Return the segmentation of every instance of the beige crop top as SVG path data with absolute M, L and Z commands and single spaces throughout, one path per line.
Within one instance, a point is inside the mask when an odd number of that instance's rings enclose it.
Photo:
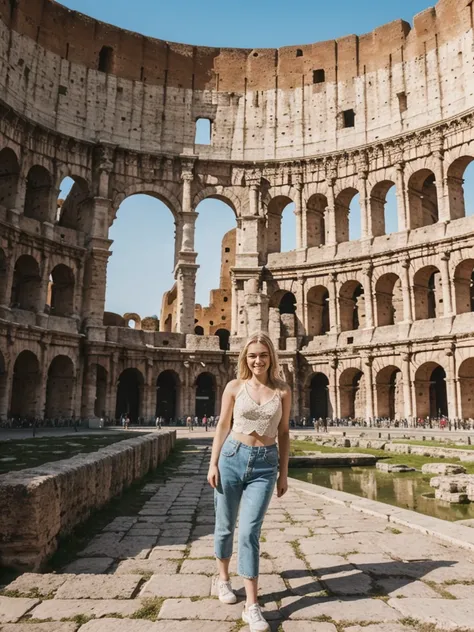
M 257 404 L 249 394 L 247 385 L 245 381 L 242 387 L 235 399 L 233 414 L 233 431 L 238 433 L 249 434 L 256 432 L 261 436 L 277 437 L 278 427 L 282 417 L 282 406 L 281 397 L 279 391 L 275 391 L 274 396 L 268 401 L 261 405 Z

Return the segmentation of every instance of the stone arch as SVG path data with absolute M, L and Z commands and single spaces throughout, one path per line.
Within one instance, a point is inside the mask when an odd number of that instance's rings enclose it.
M 38 165 L 34 165 L 29 170 L 26 181 L 26 190 L 24 208 L 24 216 L 42 222 L 51 220 L 52 210 L 52 200 L 53 182 L 51 174 L 45 167 Z
M 38 408 L 40 397 L 41 380 L 40 371 L 40 364 L 36 355 L 31 350 L 23 350 L 17 357 L 14 363 L 10 404 L 10 415 L 13 417 L 21 417 L 34 418 L 38 413 Z
M 92 219 L 92 209 L 93 203 L 90 194 L 89 185 L 85 179 L 79 176 L 71 175 L 64 178 L 61 183 L 60 189 L 68 178 L 72 181 L 72 185 L 65 198 L 59 197 L 57 201 L 57 213 L 56 220 L 58 225 L 67 228 L 77 230 L 79 229 L 89 233 L 92 227 L 91 223 Z
M 142 372 L 135 368 L 126 368 L 120 375 L 117 384 L 116 407 L 115 416 L 118 420 L 123 414 L 128 414 L 132 423 L 137 423 L 142 414 L 144 383 L 144 378 Z
M 178 416 L 179 400 L 181 385 L 179 376 L 174 370 L 165 370 L 160 373 L 156 380 L 156 415 L 164 418 L 168 423 L 175 420 Z
M 415 320 L 435 318 L 443 315 L 440 305 L 442 304 L 442 298 L 441 275 L 439 269 L 433 265 L 428 265 L 418 270 L 413 277 L 414 311 Z
M 41 277 L 38 263 L 34 257 L 25 254 L 20 256 L 16 261 L 14 270 L 11 297 L 11 307 L 16 308 L 34 311 L 42 311 L 42 306 L 40 305 L 41 297 Z
M 329 395 L 329 379 L 323 372 L 316 372 L 311 377 L 309 385 L 309 405 L 310 417 L 311 419 L 315 418 L 316 420 L 320 418 L 325 419 L 332 416 L 332 408 Z
M 268 254 L 281 252 L 281 230 L 282 216 L 283 212 L 288 205 L 294 203 L 294 200 L 286 195 L 280 195 L 273 196 L 269 201 L 268 200 L 266 218 L 267 250 Z
M 377 316 L 377 326 L 382 326 L 393 325 L 403 321 L 403 298 L 401 282 L 400 278 L 394 273 L 387 273 L 381 275 L 378 279 L 375 285 L 375 292 Z
M 70 418 L 73 414 L 73 403 L 75 380 L 75 371 L 73 362 L 68 356 L 62 355 L 58 355 L 52 361 L 49 367 L 47 379 L 46 394 L 45 417 L 50 419 L 53 418 Z
M 349 220 L 350 206 L 353 200 L 359 193 L 358 189 L 351 187 L 347 187 L 338 194 L 335 200 L 335 209 L 336 243 L 346 242 L 350 240 L 349 229 Z
M 428 361 L 423 364 L 416 370 L 414 380 L 414 385 L 416 396 L 416 412 L 417 416 L 423 418 L 428 417 L 435 418 L 439 415 L 448 415 L 448 407 L 446 383 L 446 373 L 444 368 L 439 364 L 433 361 Z
M 298 325 L 296 313 L 296 297 L 292 292 L 282 289 L 276 291 L 271 295 L 269 305 L 269 332 L 272 339 L 280 341 L 280 347 L 285 344 L 286 337 L 296 337 L 298 330 Z
M 464 175 L 467 168 L 474 159 L 472 156 L 465 155 L 455 159 L 449 166 L 447 170 L 447 189 L 449 204 L 449 214 L 451 219 L 458 219 L 466 216 L 464 181 Z
M 464 360 L 460 366 L 458 371 L 458 375 L 460 388 L 460 397 L 461 417 L 464 419 L 474 418 L 474 358 L 471 357 Z
M 133 329 L 137 330 L 141 330 L 142 328 L 142 323 L 141 318 L 138 314 L 134 313 L 126 313 L 122 316 L 127 326 L 130 327 L 129 323 L 132 321 L 134 322 L 134 326 Z
M 96 394 L 94 404 L 94 415 L 97 417 L 105 417 L 107 406 L 107 395 L 108 373 L 104 366 L 100 364 L 96 364 Z
M 195 404 L 195 415 L 200 419 L 205 415 L 209 416 L 215 414 L 216 390 L 217 392 L 216 378 L 210 372 L 203 372 L 197 376 L 195 384 L 196 389 Z
M 390 190 L 395 187 L 395 183 L 390 180 L 384 180 L 374 185 L 370 193 L 370 210 L 371 230 L 373 237 L 387 234 L 387 230 L 385 214 L 385 209 L 387 201 L 387 196 Z
M 325 286 L 319 285 L 310 288 L 307 294 L 307 334 L 311 336 L 316 336 L 323 335 L 329 332 L 330 328 L 329 295 L 328 289 Z
M 50 313 L 55 316 L 71 317 L 75 312 L 74 302 L 75 284 L 75 278 L 73 270 L 64 264 L 58 264 L 53 269 L 51 273 L 50 280 L 49 296 L 47 302 L 50 306 Z
M 458 264 L 454 273 L 455 311 L 456 314 L 474 312 L 474 259 L 467 259 Z
M 236 217 L 239 217 L 241 204 L 240 200 L 234 192 L 230 188 L 222 186 L 209 186 L 196 193 L 194 197 L 193 196 L 192 208 L 195 212 L 200 203 L 206 199 L 210 198 L 219 200 L 229 206 L 233 211 Z
M 350 331 L 359 329 L 365 327 L 365 308 L 364 289 L 361 283 L 356 280 L 348 280 L 342 284 L 339 293 L 340 321 L 341 331 Z
M 3 206 L 7 208 L 14 208 L 16 203 L 20 173 L 20 168 L 18 159 L 16 154 L 11 148 L 5 147 L 0 152 L 0 206 Z
M 230 335 L 231 335 L 230 331 L 224 328 L 221 328 L 216 331 L 214 335 L 215 335 L 219 337 L 219 346 L 221 350 L 229 350 L 229 345 Z
M 309 197 L 306 203 L 306 242 L 308 247 L 321 246 L 326 245 L 326 223 L 325 219 L 328 206 L 328 202 L 326 196 L 320 193 L 315 193 Z
M 423 168 L 412 174 L 408 180 L 409 228 L 413 229 L 434 224 L 439 221 L 437 189 L 435 175 L 431 169 Z
M 365 418 L 365 399 L 364 376 L 362 371 L 354 367 L 351 367 L 344 370 L 341 374 L 339 380 L 340 402 L 341 418 Z
M 404 399 L 402 378 L 402 374 L 399 368 L 393 365 L 389 365 L 381 369 L 377 374 L 375 380 L 377 411 L 377 416 L 392 419 L 401 419 L 404 415 Z
M 117 211 L 123 202 L 134 195 L 147 195 L 156 199 L 163 203 L 171 212 L 175 220 L 177 220 L 181 211 L 181 204 L 177 196 L 168 188 L 155 183 L 142 183 L 130 185 L 125 190 L 116 194 L 113 198 L 112 206 L 114 210 L 113 216 L 109 218 L 109 229 L 116 218 Z

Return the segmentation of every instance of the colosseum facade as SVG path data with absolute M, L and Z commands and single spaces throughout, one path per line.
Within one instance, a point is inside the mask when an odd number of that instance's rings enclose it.
M 0 0 L 0 342 L 1 346 L 0 417 L 115 416 L 128 409 L 132 418 L 217 413 L 223 387 L 232 374 L 241 341 L 254 329 L 268 330 L 280 349 L 284 372 L 294 392 L 293 416 L 407 417 L 447 414 L 452 418 L 474 418 L 474 209 L 465 209 L 463 175 L 474 156 L 474 10 L 472 0 L 444 0 L 414 17 L 413 26 L 399 19 L 364 35 L 280 49 L 217 49 L 160 41 L 114 27 L 69 10 L 51 0 Z M 175 221 L 176 320 L 171 331 L 131 328 L 104 318 L 106 271 L 111 245 L 109 231 L 121 202 L 138 192 L 155 196 L 167 206 Z M 222 349 L 218 336 L 194 334 L 196 257 L 194 238 L 197 205 L 209 196 L 224 201 L 234 211 L 237 231 L 235 265 L 230 271 L 231 319 L 229 349 Z M 289 202 L 295 203 L 296 250 L 281 253 L 281 215 Z M 387 235 L 384 212 L 387 193 L 396 188 L 398 230 Z M 349 240 L 349 210 L 355 195 L 360 194 L 361 239 Z M 212 122 L 212 137 L 209 145 L 195 144 L 195 127 L 200 118 Z M 67 175 L 75 181 L 71 192 L 58 211 L 58 186 Z

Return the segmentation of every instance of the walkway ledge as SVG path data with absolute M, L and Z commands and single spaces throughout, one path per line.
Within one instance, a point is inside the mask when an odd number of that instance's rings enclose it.
M 474 551 L 474 528 L 417 513 L 413 511 L 400 508 L 354 495 L 290 478 L 289 483 L 290 488 L 303 492 L 309 495 L 324 499 L 335 504 L 344 505 L 350 509 L 379 518 L 384 519 L 388 522 L 404 526 L 457 546 Z

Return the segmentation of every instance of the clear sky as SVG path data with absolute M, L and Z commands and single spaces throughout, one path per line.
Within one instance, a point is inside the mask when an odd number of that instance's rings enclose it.
M 199 45 L 253 48 L 276 47 L 338 38 L 351 33 L 362 34 L 392 20 L 401 18 L 411 23 L 415 14 L 435 4 L 427 0 L 399 0 L 395 3 L 383 0 L 339 0 L 332 2 L 317 0 L 301 0 L 294 2 L 279 0 L 240 0 L 232 2 L 223 0 L 75 0 L 61 0 L 63 5 L 109 23 L 161 39 Z M 174 222 L 170 211 L 160 202 L 146 196 L 137 196 L 125 200 L 109 233 L 114 242 L 108 268 L 106 309 L 117 313 L 136 312 L 143 317 L 160 313 L 162 293 L 173 285 Z M 218 287 L 221 241 L 224 234 L 236 225 L 233 210 L 217 200 L 206 200 L 199 205 L 196 235 L 196 248 L 198 255 L 197 302 L 208 305 L 209 289 Z M 282 251 L 295 248 L 294 216 L 289 208 L 284 211 L 282 230 Z M 357 228 L 351 227 L 351 238 L 357 238 Z M 357 214 L 353 214 L 354 225 L 358 220 Z M 387 229 L 396 230 L 393 222 Z M 390 208 L 394 208 L 393 194 Z

